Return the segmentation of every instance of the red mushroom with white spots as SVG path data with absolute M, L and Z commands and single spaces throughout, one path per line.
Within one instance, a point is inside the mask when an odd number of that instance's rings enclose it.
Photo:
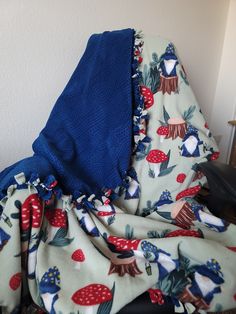
M 139 239 L 135 239 L 131 240 L 115 236 L 109 236 L 108 239 L 109 242 L 114 244 L 115 245 L 117 250 L 123 251 L 128 250 L 133 250 L 133 251 L 137 250 L 139 244 L 141 240 Z
M 22 232 L 21 236 L 22 242 L 21 247 L 22 259 L 22 263 L 23 267 L 27 268 L 28 258 L 28 249 L 29 245 L 30 229 L 33 228 L 40 228 L 41 226 L 43 215 L 43 203 L 38 194 L 36 193 L 28 196 L 23 203 L 21 209 L 21 228 Z
M 201 185 L 198 185 L 191 187 L 184 190 L 178 193 L 176 197 L 176 201 L 177 201 L 182 198 L 187 197 L 194 197 L 201 189 Z
M 186 178 L 186 174 L 184 173 L 179 173 L 176 178 L 176 181 L 179 183 L 183 183 L 184 182 Z
M 210 160 L 214 161 L 212 160 L 217 160 L 219 157 L 220 153 L 218 152 L 213 152 L 210 157 Z
M 161 164 L 169 159 L 169 158 L 163 151 L 156 149 L 155 150 L 151 150 L 147 156 L 146 159 L 151 165 L 151 170 L 153 171 L 154 175 L 154 177 L 158 177 L 158 176 L 160 172 L 160 168 Z
M 67 228 L 67 215 L 65 211 L 59 208 L 57 208 L 53 210 L 49 210 L 45 212 L 45 215 L 50 225 L 51 226 L 47 229 L 49 230 L 48 235 L 48 240 L 51 241 L 54 237 L 57 231 L 61 228 Z
M 144 99 L 144 104 L 146 109 L 149 109 L 154 103 L 154 99 L 152 91 L 147 87 L 143 85 L 144 86 L 140 86 L 140 92 L 142 95 Z
M 152 289 L 148 289 L 148 292 L 152 303 L 156 304 L 156 303 L 160 305 L 163 305 L 165 301 L 164 300 L 162 291 L 159 289 L 154 289 L 150 288 Z
M 85 307 L 85 314 L 92 314 L 95 306 L 108 301 L 112 300 L 113 296 L 111 290 L 106 286 L 102 284 L 95 284 L 95 283 L 86 286 L 76 291 L 71 298 L 74 303 Z
M 163 125 L 164 126 L 160 126 L 157 130 L 156 132 L 160 137 L 160 142 L 162 143 L 165 137 L 167 137 L 169 132 L 168 127 Z
M 42 202 L 39 197 L 38 194 L 30 194 L 32 195 L 28 196 L 22 205 L 21 212 L 21 227 L 24 232 L 28 231 L 30 227 L 34 228 L 38 228 L 41 226 L 43 209 Z
M 75 268 L 75 269 L 79 270 L 80 268 L 80 263 L 84 262 L 85 260 L 85 256 L 82 250 L 80 249 L 76 249 L 78 250 L 74 251 L 71 257 L 72 260 L 76 263 Z

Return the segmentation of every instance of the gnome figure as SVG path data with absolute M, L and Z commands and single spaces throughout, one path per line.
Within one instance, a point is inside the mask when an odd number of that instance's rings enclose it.
M 229 222 L 228 222 L 209 213 L 203 211 L 203 206 L 198 204 L 193 204 L 192 203 L 191 208 L 195 215 L 196 219 L 204 224 L 209 228 L 218 232 L 225 232 L 227 229 L 229 225 Z
M 175 54 L 175 50 L 173 45 L 170 43 L 167 47 L 165 53 L 161 56 L 160 69 L 161 73 L 160 74 L 160 85 L 158 89 L 158 91 L 162 91 L 163 95 L 164 94 L 166 93 L 171 94 L 171 92 L 176 92 L 178 88 L 178 77 L 176 71 L 176 67 L 179 63 L 177 58 Z
M 176 260 L 172 259 L 170 254 L 161 249 L 158 248 L 151 243 L 147 241 L 142 241 L 141 246 L 142 249 L 144 253 L 144 257 L 151 263 L 156 263 L 159 271 L 159 280 L 161 280 L 167 275 L 171 272 L 178 267 L 178 260 Z
M 203 144 L 202 140 L 201 142 L 198 135 L 198 130 L 194 127 L 190 125 L 189 125 L 188 129 L 182 141 L 183 143 L 181 147 L 181 155 L 185 157 L 199 157 L 200 155 L 199 145 Z
M 128 187 L 125 194 L 125 199 L 135 199 L 139 198 L 140 191 L 139 182 L 137 176 L 137 174 L 134 168 L 131 168 L 128 173 L 128 175 L 130 179 L 129 184 L 128 182 Z
M 191 284 L 186 287 L 180 299 L 182 302 L 186 302 L 193 303 L 197 308 L 202 309 L 208 309 L 211 302 L 213 300 L 214 294 L 221 292 L 220 284 L 224 283 L 224 279 L 222 278 L 222 274 L 220 270 L 221 268 L 218 262 L 214 258 L 207 261 L 206 265 L 200 265 L 195 267 L 196 271 L 194 272 Z
M 53 267 L 48 269 L 48 271 L 44 273 L 44 274 L 39 284 L 39 287 L 40 295 L 43 301 L 45 309 L 46 309 L 49 314 L 56 314 L 54 307 L 55 302 L 59 299 L 58 293 L 60 290 L 60 273 L 57 267 L 55 266 Z
M 163 191 L 159 199 L 155 204 L 156 207 L 158 208 L 164 205 L 173 203 L 173 202 L 170 191 L 166 190 L 164 191 Z

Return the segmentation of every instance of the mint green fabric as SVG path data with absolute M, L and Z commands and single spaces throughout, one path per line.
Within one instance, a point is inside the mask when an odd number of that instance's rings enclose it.
M 0 224 L 0 303 L 3 313 L 16 313 L 28 310 L 32 313 L 42 313 L 40 309 L 50 314 L 89 313 L 105 314 L 116 313 L 126 304 L 145 291 L 149 290 L 152 302 L 173 302 L 179 311 L 184 304 L 188 310 L 218 311 L 236 308 L 236 229 L 234 225 L 212 215 L 207 208 L 197 203 L 193 198 L 207 179 L 197 170 L 197 164 L 209 160 L 214 160 L 218 155 L 218 149 L 204 119 L 173 44 L 161 38 L 144 35 L 139 42 L 136 38 L 137 51 L 136 57 L 139 62 L 140 91 L 144 101 L 141 121 L 134 114 L 134 123 L 139 129 L 134 138 L 136 149 L 131 161 L 130 175 L 127 174 L 127 186 L 118 187 L 116 191 L 119 197 L 113 201 L 111 190 L 106 192 L 107 197 L 100 201 L 93 194 L 89 199 L 81 197 L 75 201 L 68 195 L 63 195 L 57 200 L 55 191 L 60 182 L 53 184 L 46 189 L 39 177 L 29 182 L 22 173 L 15 177 L 16 183 L 8 188 L 7 195 L 1 201 L 2 211 Z M 43 189 L 51 193 L 48 201 L 44 200 L 40 192 Z M 163 296 L 157 299 L 158 292 Z

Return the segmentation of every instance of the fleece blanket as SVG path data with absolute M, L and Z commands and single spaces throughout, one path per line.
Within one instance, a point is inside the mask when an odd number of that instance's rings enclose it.
M 207 180 L 197 168 L 199 163 L 216 159 L 219 154 L 217 147 L 192 91 L 187 77 L 173 43 L 158 37 L 147 36 L 131 29 L 91 35 L 84 54 L 67 85 L 56 103 L 45 127 L 33 144 L 34 155 L 6 168 L 0 175 L 0 307 L 3 313 L 48 313 L 52 314 L 87 313 L 107 314 L 116 312 L 145 291 L 149 292 L 150 302 L 162 304 L 169 302 L 175 303 L 176 311 L 220 311 L 236 307 L 236 226 L 211 214 L 207 208 L 197 203 L 194 197 Z

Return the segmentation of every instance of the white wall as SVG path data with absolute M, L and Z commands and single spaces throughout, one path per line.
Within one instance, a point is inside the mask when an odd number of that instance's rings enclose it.
M 178 49 L 179 54 L 189 75 L 190 81 L 205 114 L 209 118 L 213 102 L 223 43 L 229 0 L 98 0 L 0 0 L 0 137 L 0 169 L 24 157 L 31 155 L 31 143 L 38 134 L 45 123 L 53 105 L 69 78 L 85 48 L 86 42 L 91 33 L 129 27 L 141 29 L 146 33 L 155 34 L 168 38 L 174 42 Z
M 221 153 L 221 161 L 228 161 L 229 157 L 229 150 L 232 139 L 233 127 L 228 124 L 228 120 L 236 119 L 236 0 L 231 0 L 228 14 L 226 30 L 220 69 L 215 97 L 214 105 L 212 109 L 210 126 L 214 134 L 221 138 L 219 145 Z

